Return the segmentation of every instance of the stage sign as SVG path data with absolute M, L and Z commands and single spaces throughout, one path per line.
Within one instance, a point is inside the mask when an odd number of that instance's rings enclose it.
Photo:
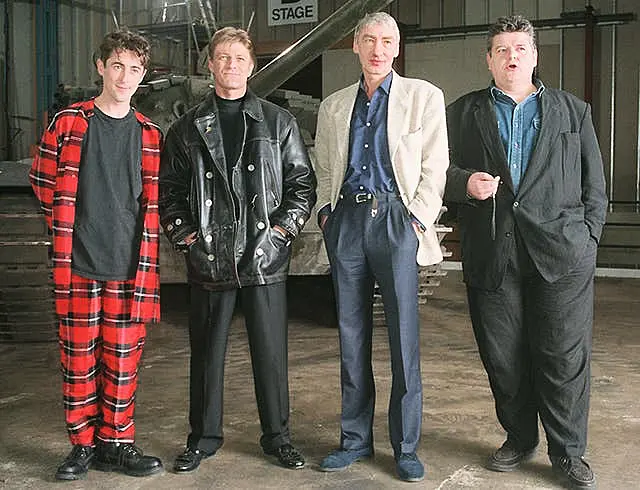
M 292 24 L 317 22 L 318 18 L 318 0 L 268 0 L 268 25 L 272 26 L 287 25 Z

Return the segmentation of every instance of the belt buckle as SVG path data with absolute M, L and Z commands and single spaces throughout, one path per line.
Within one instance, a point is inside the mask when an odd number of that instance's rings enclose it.
M 359 204 L 367 202 L 370 198 L 370 194 L 366 193 L 358 193 L 354 195 L 354 199 L 355 203 Z

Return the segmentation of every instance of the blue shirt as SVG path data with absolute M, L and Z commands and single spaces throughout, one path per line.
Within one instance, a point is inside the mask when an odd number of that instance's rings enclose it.
M 515 192 L 517 193 L 522 178 L 525 172 L 537 140 L 541 122 L 539 98 L 544 89 L 542 82 L 536 81 L 537 90 L 521 102 L 517 103 L 493 84 L 490 88 L 493 99 L 497 117 L 498 130 L 504 147 Z
M 344 195 L 365 192 L 374 194 L 387 193 L 395 193 L 396 187 L 388 145 L 387 128 L 387 121 L 389 94 L 393 72 L 390 72 L 369 100 L 365 89 L 364 80 L 361 76 L 360 85 L 352 113 L 349 140 L 349 159 L 344 181 L 341 191 Z

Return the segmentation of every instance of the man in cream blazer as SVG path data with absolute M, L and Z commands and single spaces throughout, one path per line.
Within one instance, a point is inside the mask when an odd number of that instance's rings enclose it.
M 335 289 L 340 337 L 342 406 L 340 448 L 322 460 L 320 468 L 325 471 L 340 471 L 360 459 L 374 454 L 372 431 L 375 397 L 375 389 L 371 362 L 372 340 L 372 309 L 374 286 L 377 281 L 383 297 L 391 353 L 392 387 L 389 411 L 389 431 L 399 478 L 405 481 L 421 481 L 424 476 L 424 468 L 416 453 L 421 432 L 422 388 L 420 371 L 418 297 L 418 266 L 440 263 L 442 255 L 434 224 L 440 212 L 448 164 L 448 150 L 444 99 L 441 90 L 426 81 L 401 77 L 391 69 L 399 50 L 399 31 L 395 20 L 385 12 L 366 15 L 356 26 L 353 49 L 362 64 L 362 76 L 359 82 L 328 96 L 320 106 L 315 144 L 319 224 L 323 232 Z

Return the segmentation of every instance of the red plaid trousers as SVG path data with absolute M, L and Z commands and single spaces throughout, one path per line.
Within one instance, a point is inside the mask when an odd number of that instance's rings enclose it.
M 71 274 L 70 308 L 67 315 L 61 319 L 59 328 L 65 416 L 68 433 L 72 444 L 93 446 L 96 439 L 107 442 L 133 443 L 135 434 L 134 419 L 134 408 L 139 364 L 145 339 L 145 324 L 131 322 L 131 307 L 135 290 L 134 280 L 122 281 L 98 281 Z

